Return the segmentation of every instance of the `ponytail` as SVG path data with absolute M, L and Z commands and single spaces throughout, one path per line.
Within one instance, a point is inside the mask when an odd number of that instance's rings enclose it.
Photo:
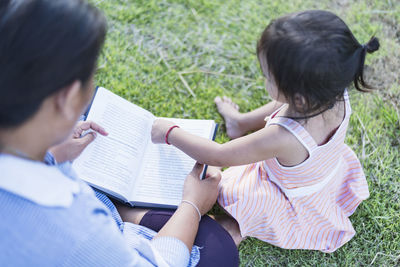
M 380 46 L 379 39 L 374 36 L 365 44 L 360 46 L 361 52 L 361 56 L 359 66 L 357 71 L 354 77 L 354 84 L 355 88 L 359 91 L 365 92 L 369 89 L 374 89 L 364 81 L 363 73 L 364 71 L 364 67 L 366 55 L 367 53 L 371 54 L 378 50 Z

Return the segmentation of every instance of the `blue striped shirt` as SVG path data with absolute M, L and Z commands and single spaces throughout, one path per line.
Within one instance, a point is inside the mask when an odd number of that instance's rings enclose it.
M 156 233 L 147 228 L 122 221 L 115 207 L 107 197 L 99 192 L 95 192 L 84 182 L 76 178 L 69 163 L 57 165 L 50 154 L 46 155 L 47 164 L 27 160 L 4 154 L 0 154 L 0 169 L 1 173 L 0 186 L 0 266 L 179 266 L 193 266 L 199 261 L 199 248 L 194 245 L 191 255 L 182 241 L 172 237 L 165 237 L 153 238 Z

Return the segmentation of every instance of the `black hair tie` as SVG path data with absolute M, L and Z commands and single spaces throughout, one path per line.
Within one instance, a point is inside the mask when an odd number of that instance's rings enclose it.
M 380 46 L 379 39 L 374 36 L 367 42 L 368 43 L 362 45 L 362 49 L 366 51 L 368 53 L 372 53 L 378 50 Z

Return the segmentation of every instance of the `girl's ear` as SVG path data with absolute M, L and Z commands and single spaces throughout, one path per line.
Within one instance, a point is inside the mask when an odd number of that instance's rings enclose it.
M 55 98 L 55 107 L 56 111 L 60 112 L 59 114 L 69 120 L 73 120 L 75 118 L 78 111 L 82 96 L 81 89 L 82 91 L 82 83 L 77 80 L 72 83 L 56 93 Z
M 294 101 L 295 109 L 298 110 L 304 110 L 304 109 L 306 105 L 306 100 L 303 95 L 299 94 L 300 93 L 295 93 L 294 97 Z

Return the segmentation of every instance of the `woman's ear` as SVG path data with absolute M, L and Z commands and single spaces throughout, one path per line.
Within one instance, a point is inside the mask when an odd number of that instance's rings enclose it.
M 55 107 L 56 111 L 60 112 L 60 114 L 69 120 L 75 120 L 77 115 L 80 111 L 80 107 L 82 100 L 82 95 L 81 91 L 82 83 L 77 80 L 72 83 L 56 93 L 55 98 Z
M 295 109 L 300 111 L 305 109 L 306 104 L 306 100 L 304 96 L 298 93 L 295 93 L 294 97 L 294 101 Z

